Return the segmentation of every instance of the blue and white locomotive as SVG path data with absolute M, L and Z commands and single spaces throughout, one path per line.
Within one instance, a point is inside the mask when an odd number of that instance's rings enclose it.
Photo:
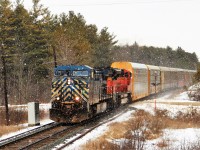
M 122 89 L 124 90 L 120 92 L 121 83 L 120 81 L 125 78 L 125 71 L 122 69 L 107 68 L 103 68 L 95 69 L 85 65 L 67 65 L 65 66 L 57 66 L 54 70 L 54 77 L 52 81 L 52 96 L 51 101 L 52 107 L 50 110 L 50 119 L 51 119 L 57 122 L 80 122 L 87 119 L 92 117 L 97 114 L 104 112 L 120 105 L 123 98 L 126 101 L 128 101 L 128 96 L 130 99 L 130 95 L 127 92 L 128 87 Z M 119 88 L 111 86 L 111 81 L 119 86 Z M 110 86 L 108 88 L 108 82 Z M 128 76 L 130 77 L 130 73 Z M 127 71 L 126 74 L 127 77 Z

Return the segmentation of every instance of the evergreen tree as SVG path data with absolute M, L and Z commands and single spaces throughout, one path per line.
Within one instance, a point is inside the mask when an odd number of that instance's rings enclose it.
M 58 61 L 62 64 L 87 64 L 88 62 L 88 55 L 86 55 L 90 52 L 91 48 L 91 45 L 87 38 L 86 39 L 87 26 L 85 21 L 82 15 L 78 14 L 77 16 L 73 11 L 70 11 L 68 16 L 64 13 L 60 15 L 60 18 L 58 18 L 59 25 L 58 23 L 53 34 L 54 39 L 55 43 L 54 43 L 58 57 Z
M 182 48 L 178 47 L 177 50 L 174 50 L 170 47 L 162 48 L 150 46 L 151 47 L 143 46 L 139 46 L 136 42 L 135 44 L 128 46 L 130 45 L 122 46 L 115 46 L 113 50 L 112 50 L 114 53 L 113 58 L 114 56 L 113 61 L 129 61 L 131 60 L 123 53 L 126 53 L 132 56 L 132 60 L 131 61 L 134 62 L 148 64 L 152 65 L 170 67 L 176 68 L 191 69 L 196 69 L 196 64 L 198 63 L 198 59 L 195 53 L 190 54 L 192 53 L 185 52 Z
M 27 68 L 26 59 L 28 50 L 27 50 L 30 44 L 29 41 L 30 36 L 30 32 L 29 30 L 32 25 L 30 16 L 28 12 L 20 2 L 21 1 L 17 1 L 17 4 L 13 14 L 14 21 L 13 26 L 15 27 L 14 30 L 14 45 L 13 50 L 15 54 L 15 57 L 13 57 L 14 65 L 12 79 L 14 79 L 13 84 L 14 85 L 13 92 L 13 96 L 15 96 L 21 105 L 22 98 L 23 99 L 28 96 L 24 93 L 27 93 L 27 87 L 26 89 L 27 81 L 27 76 L 28 75 L 24 74 L 24 70 Z
M 113 41 L 115 37 L 116 36 L 110 35 L 109 31 L 108 33 L 108 28 L 103 28 L 100 33 L 99 37 L 98 38 L 98 45 L 95 50 L 93 57 L 93 60 L 94 66 L 99 67 L 105 66 L 109 66 L 110 65 L 112 61 L 111 52 L 112 52 L 111 49 L 117 41 Z
M 13 40 L 14 39 L 13 32 L 14 29 L 12 23 L 13 25 L 13 21 L 12 14 L 13 16 L 12 6 L 9 0 L 0 0 L 0 59 L 5 61 L 5 65 L 8 77 L 7 78 L 9 77 L 9 74 L 12 70 L 12 65 L 11 67 L 12 59 L 10 54 L 12 54 Z M 1 73 L 0 77 L 1 75 L 0 81 L 1 79 L 0 86 L 3 87 L 3 78 Z M 4 95 L 1 95 L 3 92 L 4 91 L 0 92 L 0 97 Z M 3 65 L 2 63 L 1 66 Z M 3 100 L 2 103 L 4 102 Z M 2 69 L 1 71 L 3 71 Z M 7 84 L 9 85 L 9 83 Z M 9 88 L 11 87 L 7 87 Z M 3 89 L 2 87 L 1 89 Z
M 39 0 L 33 0 L 33 8 L 31 12 L 30 13 L 31 21 L 31 25 L 30 25 L 28 30 L 29 34 L 28 39 L 27 38 L 29 44 L 26 48 L 25 52 L 26 54 L 26 59 L 25 61 L 27 66 L 26 69 L 27 74 L 31 76 L 34 75 L 34 78 L 37 79 L 44 78 L 48 75 L 48 71 L 43 64 L 49 56 L 49 50 L 48 52 L 49 44 L 48 46 L 49 35 L 46 28 L 46 17 L 49 15 L 47 9 L 42 7 L 42 5 L 39 5 Z
M 196 82 L 200 82 L 200 63 L 198 63 L 197 66 L 197 72 L 194 76 L 195 83 Z
M 11 48 L 13 44 L 13 36 L 12 20 L 13 22 L 12 16 L 13 10 L 12 12 L 10 1 L 8 0 L 0 0 L 0 38 L 0 57 L 2 64 L 2 73 L 3 85 L 2 83 L 4 93 L 5 111 L 6 125 L 9 125 L 9 117 L 8 98 L 8 88 L 7 84 L 8 78 L 7 76 L 8 72 L 7 63 L 10 63 L 10 59 L 9 53 L 11 53 Z M 3 104 L 3 101 L 2 102 Z
M 12 48 L 14 43 L 13 40 L 14 39 L 13 32 L 14 32 L 13 21 L 14 18 L 11 16 L 13 15 L 12 6 L 9 0 L 0 0 L 0 34 L 0 44 L 2 48 L 1 49 L 1 54 L 3 55 L 7 55 L 11 53 L 12 53 Z

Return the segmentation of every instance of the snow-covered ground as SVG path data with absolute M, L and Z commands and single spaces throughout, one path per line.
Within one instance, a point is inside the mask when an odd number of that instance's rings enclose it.
M 168 149 L 180 149 L 181 146 L 185 146 L 186 147 L 195 143 L 200 139 L 200 129 L 191 128 L 188 128 L 184 129 L 165 129 L 163 132 L 163 136 L 153 140 L 146 141 L 145 146 L 144 144 L 144 149 L 151 150 L 158 150 L 162 149 L 157 146 L 158 143 L 164 141 L 169 143 L 165 143 L 169 145 L 167 148 Z
M 133 110 L 131 111 L 129 111 L 121 115 L 121 116 L 110 122 L 102 125 L 99 127 L 95 129 L 91 132 L 87 134 L 83 138 L 79 140 L 74 142 L 73 144 L 68 147 L 64 148 L 67 150 L 79 150 L 82 144 L 86 144 L 86 143 L 96 139 L 97 138 L 104 134 L 108 129 L 109 124 L 113 123 L 114 122 L 121 122 L 129 120 L 131 118 L 131 114 L 135 111 Z M 69 139 L 66 139 L 65 143 L 66 142 L 70 141 L 80 135 L 77 135 Z M 57 146 L 58 147 L 62 146 L 62 144 L 61 144 Z M 54 150 L 56 150 L 56 147 L 55 148 Z
M 21 124 L 17 126 L 22 126 L 24 129 L 11 133 L 1 136 L 0 139 L 1 140 L 8 138 L 21 133 L 34 129 L 40 127 L 38 126 L 29 127 L 28 124 L 28 123 L 24 123 L 26 124 Z M 40 110 L 48 111 L 51 106 L 50 103 L 48 104 L 40 104 L 39 109 L 40 107 Z M 9 105 L 10 108 L 21 109 L 25 109 L 25 110 L 27 109 L 27 105 Z M 47 124 L 53 122 L 53 121 L 47 118 L 44 118 L 46 119 L 40 121 L 40 126 L 46 125 Z
M 187 128 L 185 129 L 167 129 L 163 130 L 163 135 L 157 139 L 151 140 L 145 142 L 144 149 L 151 150 L 155 150 L 160 149 L 157 145 L 157 143 L 164 141 L 162 140 L 167 141 L 171 143 L 167 143 L 172 146 L 167 148 L 175 149 L 184 145 L 190 145 L 200 140 L 200 128 Z M 156 100 L 156 108 L 159 109 L 165 109 L 169 111 L 172 118 L 173 117 L 177 114 L 178 111 L 184 112 L 182 113 L 187 112 L 191 110 L 191 108 L 195 108 L 200 111 L 200 101 L 198 106 L 182 105 L 178 105 L 164 104 L 161 102 L 178 102 L 182 103 L 187 102 L 193 103 L 189 98 L 187 94 L 187 92 L 182 92 L 184 93 L 179 94 L 173 98 L 171 98 L 171 94 L 164 95 L 164 96 L 157 99 L 155 99 L 145 101 L 141 103 L 134 103 L 129 107 L 133 107 L 138 109 L 142 109 L 151 113 L 154 114 L 155 106 L 155 100 Z M 114 122 L 122 122 L 127 120 L 130 119 L 130 114 L 135 112 L 134 111 L 136 110 L 131 110 L 111 122 L 108 123 L 101 126 L 85 136 L 80 140 L 75 142 L 71 145 L 65 148 L 67 150 L 81 150 L 82 145 L 86 144 L 86 143 L 96 139 L 101 136 L 106 132 L 109 130 L 109 125 Z M 123 139 L 116 139 L 116 140 L 118 144 L 120 140 L 122 142 L 125 140 Z M 67 139 L 66 142 L 70 140 L 72 139 Z
M 177 113 L 181 111 L 181 112 L 186 113 L 187 113 L 195 109 L 199 112 L 200 112 L 200 102 L 191 101 L 188 96 L 187 93 L 188 92 L 183 92 L 172 98 L 171 99 L 171 94 L 163 95 L 165 96 L 155 99 L 147 100 L 146 102 L 142 103 L 138 103 L 134 104 L 133 102 L 132 106 L 135 107 L 139 109 L 143 109 L 148 112 L 152 114 L 154 114 L 155 110 L 154 112 L 155 109 L 164 110 L 164 109 L 168 110 L 170 114 L 169 114 L 172 118 L 176 116 Z M 191 105 L 194 103 L 199 103 L 199 106 L 195 106 Z M 186 104 L 186 105 L 184 104 L 185 102 Z
M 195 106 L 189 105 L 184 105 L 184 103 L 193 103 L 189 98 L 186 91 L 172 98 L 170 93 L 162 96 L 162 97 L 157 98 L 150 100 L 146 100 L 142 102 L 137 103 L 133 103 L 130 107 L 133 107 L 138 109 L 142 109 L 151 113 L 154 114 L 155 106 L 155 101 L 156 103 L 156 109 L 165 109 L 169 111 L 171 117 L 174 117 L 177 113 L 179 111 L 188 113 L 192 108 L 196 108 L 199 112 L 200 110 L 200 101 L 195 103 L 199 103 L 199 105 Z M 159 149 L 156 144 L 164 140 L 170 142 L 170 145 L 173 145 L 173 149 L 177 147 L 179 147 L 183 144 L 191 144 L 200 140 L 200 128 L 188 128 L 186 129 L 167 129 L 163 130 L 163 136 L 160 137 L 156 139 L 147 141 L 145 142 L 144 149 L 153 150 Z M 109 130 L 109 125 L 114 122 L 122 122 L 127 120 L 130 119 L 131 113 L 135 113 L 135 110 L 130 110 L 111 122 L 110 122 L 99 127 L 94 130 L 82 138 L 82 139 L 75 142 L 71 145 L 68 147 L 64 149 L 69 150 L 81 150 L 82 145 L 86 144 L 86 143 L 96 139 L 101 136 L 106 132 Z M 28 127 L 28 123 L 23 126 L 27 126 L 27 128 L 17 132 L 2 136 L 0 139 L 1 140 L 7 137 L 35 128 L 37 127 Z M 49 110 L 50 105 L 47 105 L 43 104 L 45 105 L 41 105 L 41 109 Z M 52 121 L 48 119 L 48 120 L 41 121 L 41 126 Z M 180 105 L 172 104 L 170 104 L 174 102 L 180 102 Z M 73 139 L 74 138 L 79 135 L 75 135 L 77 136 L 70 138 L 72 139 L 66 139 L 66 142 Z M 118 141 L 122 141 L 125 139 L 115 139 Z

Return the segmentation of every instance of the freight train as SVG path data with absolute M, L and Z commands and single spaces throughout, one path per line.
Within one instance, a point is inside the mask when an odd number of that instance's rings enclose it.
M 196 72 L 195 70 L 189 70 L 156 66 L 149 65 L 137 63 L 127 62 L 115 62 L 111 64 L 111 67 L 105 68 L 94 68 L 84 65 L 75 65 L 57 66 L 54 70 L 54 77 L 52 81 L 52 93 L 50 115 L 50 119 L 51 119 L 57 122 L 74 123 L 80 122 L 88 119 L 100 113 L 114 109 L 126 103 L 132 102 L 147 96 L 163 91 L 174 88 L 180 88 L 178 87 L 188 86 L 192 84 L 193 76 Z

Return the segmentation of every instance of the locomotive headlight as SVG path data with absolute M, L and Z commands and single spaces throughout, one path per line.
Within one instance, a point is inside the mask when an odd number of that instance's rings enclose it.
M 80 97 L 76 96 L 75 98 L 75 102 L 80 102 Z
M 71 81 L 72 80 L 68 79 L 67 84 L 70 85 Z
M 60 97 L 57 97 L 56 100 L 60 100 Z

